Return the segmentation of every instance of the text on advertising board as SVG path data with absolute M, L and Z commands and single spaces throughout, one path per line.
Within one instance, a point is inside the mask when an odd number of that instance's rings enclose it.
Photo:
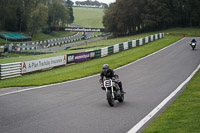
M 23 62 L 22 65 L 22 73 L 26 73 L 35 71 L 49 68 L 58 66 L 65 65 L 66 63 L 66 55 L 62 55 L 64 56 L 60 56 L 48 58 L 36 60 Z

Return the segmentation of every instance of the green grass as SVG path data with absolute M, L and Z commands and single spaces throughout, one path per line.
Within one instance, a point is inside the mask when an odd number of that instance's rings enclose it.
M 70 36 L 75 34 L 77 33 L 71 32 L 60 31 L 58 32 L 54 32 L 54 34 L 53 35 L 47 34 L 43 34 L 45 33 L 39 32 L 37 33 L 33 36 L 32 41 L 42 41 L 50 39 L 58 38 Z M 0 38 L 0 46 L 4 46 L 2 45 L 6 44 L 6 40 Z M 9 41 L 8 41 L 8 43 L 13 43 Z M 16 43 L 18 42 L 13 42 Z M 20 43 L 19 41 L 18 43 Z
M 71 48 L 67 50 L 62 50 L 58 52 L 52 54 L 40 55 L 21 56 L 21 55 L 18 57 L 9 58 L 3 59 L 0 60 L 0 64 L 2 64 L 14 62 L 20 62 L 24 61 L 33 60 L 37 59 L 50 57 L 62 55 L 67 54 L 75 53 L 88 50 L 93 50 L 108 46 L 113 45 L 124 42 L 129 40 L 133 40 L 139 38 L 140 38 L 157 33 L 159 32 L 148 32 L 150 33 L 141 34 L 133 36 L 126 37 L 122 37 L 113 39 L 104 40 L 97 42 L 89 43 L 86 45 L 79 46 Z M 75 48 L 83 48 L 85 49 L 74 50 L 70 50 Z
M 101 35 L 103 33 L 99 32 L 94 32 L 94 35 Z
M 23 56 L 19 55 L 17 58 L 17 55 L 13 57 L 9 56 L 11 58 L 1 59 L 0 60 L 0 64 L 15 62 L 19 62 L 44 58 L 56 56 L 67 54 L 75 53 L 88 50 L 93 50 L 108 46 L 113 45 L 124 42 L 131 40 L 138 39 L 146 36 L 151 35 L 162 32 L 169 33 L 180 33 L 176 35 L 176 34 L 172 36 L 184 36 L 180 34 L 186 34 L 189 36 L 200 36 L 200 28 L 173 28 L 171 29 L 154 32 L 150 32 L 136 35 L 132 36 L 122 37 L 111 39 L 104 40 L 96 42 L 90 43 L 89 43 L 86 45 L 79 46 L 71 48 L 67 50 L 62 50 L 58 52 L 51 54 L 41 55 Z M 70 49 L 74 49 L 75 48 L 79 50 L 72 50 Z
M 2 56 L 6 56 L 10 58 L 4 58 L 6 59 L 13 58 L 18 57 L 16 58 L 21 58 L 27 56 L 32 56 L 30 55 L 22 54 L 18 55 L 20 54 L 14 54 L 6 53 L 8 54 L 2 53 Z M 16 62 L 18 61 L 14 61 L 12 62 Z
M 4 46 L 5 43 L 6 45 L 6 40 L 2 39 L 1 37 L 0 39 L 0 46 Z M 7 43 L 10 43 L 10 41 L 7 41 Z
M 79 48 L 83 48 L 92 47 L 94 48 L 89 48 L 86 50 L 94 50 L 104 47 L 113 45 L 129 41 L 139 39 L 147 36 L 156 34 L 164 31 L 159 31 L 157 32 L 152 32 L 139 34 L 131 36 L 124 37 L 120 37 L 111 39 L 103 40 L 96 42 L 90 43 L 86 45 L 78 46 L 71 48 L 69 49 Z
M 181 35 L 185 34 L 187 36 L 196 36 L 194 37 L 200 36 L 200 28 L 199 27 L 195 28 L 196 27 L 190 28 L 183 28 L 177 27 L 179 28 L 171 28 L 163 31 L 166 33 L 183 34 Z
M 180 95 L 178 99 L 176 99 L 174 103 L 159 117 L 142 132 L 145 133 L 200 133 L 200 70 L 193 78 L 187 86 L 183 93 Z
M 58 38 L 70 36 L 76 34 L 74 32 L 70 32 L 61 31 L 57 32 L 53 32 L 55 33 L 53 35 L 47 34 L 45 34 L 41 32 L 38 33 L 33 36 L 33 41 L 39 41 L 51 39 L 56 38 Z
M 75 17 L 74 24 L 76 24 L 83 27 L 92 28 L 103 28 L 102 19 L 103 21 L 103 16 L 104 14 L 103 9 L 96 8 L 92 8 L 78 7 L 73 7 L 74 17 Z
M 182 38 L 179 36 L 167 36 L 167 37 L 137 48 L 127 50 L 107 57 L 76 64 L 58 68 L 47 71 L 35 73 L 33 74 L 25 75 L 21 77 L 13 78 L 11 79 L 1 80 L 0 84 L 0 88 L 8 87 L 21 86 L 37 86 L 55 83 L 66 81 L 83 77 L 99 73 L 101 70 L 101 66 L 106 63 L 110 64 L 111 68 L 116 68 L 122 66 L 126 64 L 134 61 L 149 54 L 169 45 Z

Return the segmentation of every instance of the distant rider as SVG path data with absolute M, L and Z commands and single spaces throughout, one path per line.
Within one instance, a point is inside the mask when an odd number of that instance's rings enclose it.
M 198 42 L 194 39 L 190 42 L 192 43 L 196 43 Z
M 197 41 L 194 39 L 193 39 L 190 44 L 194 51 L 195 46 L 196 48 Z M 193 43 L 195 43 L 194 47 L 193 44 Z
M 118 79 L 118 75 L 115 74 L 113 70 L 109 69 L 109 65 L 108 64 L 104 64 L 102 68 L 103 69 L 100 76 L 101 76 L 101 79 L 100 80 L 103 85 L 103 79 L 104 77 L 112 79 L 115 79 L 116 83 L 119 85 L 121 93 L 125 94 L 123 93 L 125 93 L 123 90 L 121 81 Z M 103 90 L 106 90 L 104 89 L 106 88 L 102 87 Z

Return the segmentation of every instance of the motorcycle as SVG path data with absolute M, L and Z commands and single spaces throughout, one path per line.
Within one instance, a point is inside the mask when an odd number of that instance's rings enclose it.
M 196 43 L 194 42 L 193 41 L 190 45 L 192 48 L 194 50 L 196 46 Z
M 106 92 L 107 100 L 109 105 L 112 107 L 115 105 L 115 100 L 117 100 L 121 103 L 124 102 L 124 94 L 121 93 L 119 85 L 118 85 L 114 79 L 106 79 L 103 81 L 103 85 L 101 82 L 102 86 L 100 87 L 104 87 Z

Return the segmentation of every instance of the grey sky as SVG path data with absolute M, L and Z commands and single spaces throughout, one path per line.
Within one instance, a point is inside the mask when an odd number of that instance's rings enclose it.
M 97 1 L 109 4 L 115 2 L 117 0 L 97 0 Z M 73 2 L 78 1 L 87 1 L 85 0 L 72 0 Z M 95 0 L 91 0 L 93 1 Z

